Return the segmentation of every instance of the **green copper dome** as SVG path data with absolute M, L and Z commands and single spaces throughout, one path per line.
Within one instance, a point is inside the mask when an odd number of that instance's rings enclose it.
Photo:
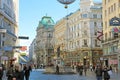
M 41 21 L 39 21 L 39 23 L 38 27 L 45 27 L 46 28 L 53 27 L 55 23 L 54 22 L 52 18 L 47 16 L 43 16 L 45 17 L 42 17 Z

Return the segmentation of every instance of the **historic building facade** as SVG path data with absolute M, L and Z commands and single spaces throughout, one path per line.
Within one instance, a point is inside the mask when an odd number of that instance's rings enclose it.
M 103 45 L 104 61 L 106 66 L 110 66 L 111 65 L 115 70 L 118 69 L 120 70 L 120 57 L 119 52 L 120 54 L 119 50 L 120 51 L 118 48 L 119 48 L 119 45 L 118 45 L 120 42 L 119 43 L 120 34 L 119 36 L 120 32 L 120 26 L 113 26 L 109 24 L 112 18 L 117 19 L 114 17 L 120 18 L 120 0 L 102 0 L 103 2 L 103 11 L 102 9 L 103 13 L 103 35 L 104 33 L 103 40 Z M 116 35 L 118 36 L 115 36 Z
M 66 18 L 64 18 L 58 21 L 57 22 L 54 27 L 54 39 L 53 37 L 54 45 L 54 54 L 55 54 L 53 58 L 54 60 L 54 64 L 56 65 L 57 64 L 61 64 L 62 66 L 62 63 L 65 64 L 66 56 L 67 51 L 66 53 L 67 47 L 67 46 L 66 42 L 67 44 L 66 39 L 66 20 L 67 22 Z M 58 48 L 60 50 L 58 53 Z
M 35 49 L 36 43 L 36 39 L 34 39 L 30 45 L 29 48 L 29 58 L 30 62 L 36 64 L 36 60 L 37 62 L 36 58 Z
M 38 62 L 36 63 L 41 64 L 37 66 L 44 65 L 51 65 L 52 64 L 52 60 L 51 56 L 53 55 L 54 51 L 52 42 L 53 38 L 54 24 L 55 24 L 52 18 L 48 16 L 43 16 L 45 17 L 42 17 L 41 21 L 40 21 L 38 26 L 36 30 L 37 33 L 36 38 L 36 42 L 35 51 L 36 57 Z
M 61 57 L 63 58 L 65 66 L 66 65 L 76 65 L 80 64 L 89 66 L 90 65 L 98 65 L 95 63 L 100 63 L 100 56 L 102 56 L 103 52 L 102 54 L 101 39 L 102 37 L 97 38 L 102 32 L 102 4 L 100 3 L 95 3 L 91 0 L 81 0 L 80 3 L 80 9 L 73 13 L 68 14 L 67 16 L 59 21 L 58 22 L 55 26 L 55 42 L 56 48 L 60 46 Z
M 17 38 L 18 34 L 18 10 L 19 0 L 0 0 L 0 48 L 1 60 L 4 65 L 5 60 L 13 59 L 11 58 L 15 55 L 13 54 L 14 52 L 12 45 L 13 46 L 14 46 L 18 44 Z

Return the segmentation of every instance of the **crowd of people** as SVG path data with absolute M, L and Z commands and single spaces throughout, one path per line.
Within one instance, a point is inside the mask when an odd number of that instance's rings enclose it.
M 109 67 L 99 65 L 95 66 L 93 66 L 91 65 L 89 69 L 92 71 L 94 71 L 96 75 L 96 79 L 98 80 L 102 80 L 102 79 L 106 80 L 110 80 L 110 76 L 112 73 L 112 67 L 111 66 Z M 84 73 L 85 77 L 87 72 L 88 67 L 86 65 L 82 66 L 84 65 L 77 65 L 76 69 L 79 74 L 79 75 L 83 75 L 83 71 Z
M 28 66 L 29 65 L 24 65 L 23 69 L 20 65 L 16 64 L 18 65 L 12 65 L 14 64 L 10 65 L 10 66 L 8 69 L 4 69 L 1 65 L 0 70 L 0 80 L 2 80 L 3 75 L 4 77 L 4 73 L 6 73 L 5 74 L 7 78 L 7 80 L 29 80 L 30 73 L 32 70 L 31 66 L 30 65 Z M 3 72 L 5 71 L 7 72 Z

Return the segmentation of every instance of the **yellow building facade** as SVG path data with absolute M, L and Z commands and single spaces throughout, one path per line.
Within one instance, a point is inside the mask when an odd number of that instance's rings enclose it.
M 116 18 L 114 17 L 120 18 L 120 0 L 102 0 L 103 2 L 103 9 L 102 7 L 103 15 L 102 13 L 103 17 L 103 35 L 104 33 L 103 40 L 103 48 L 104 58 L 105 64 L 106 66 L 110 66 L 111 65 L 115 70 L 120 69 L 120 61 L 118 60 L 119 58 L 118 54 L 119 54 L 118 50 L 119 38 L 120 37 L 119 34 L 120 30 L 120 26 L 112 26 L 109 24 L 112 18 Z M 118 36 L 116 37 L 115 38 L 115 33 L 118 33 L 116 35 Z M 116 30 L 118 31 L 115 31 Z

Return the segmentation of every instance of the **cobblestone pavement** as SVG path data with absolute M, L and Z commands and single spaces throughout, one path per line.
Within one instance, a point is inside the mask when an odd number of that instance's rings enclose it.
M 67 74 L 63 75 L 47 74 L 42 74 L 43 71 L 39 70 L 35 70 L 31 72 L 30 80 L 96 80 L 96 77 L 94 72 L 88 71 L 86 77 L 83 73 L 83 76 L 81 76 L 77 74 L 70 74 L 68 75 L 69 74 L 65 75 Z M 110 80 L 120 80 L 120 72 L 119 74 L 115 73 L 113 73 Z

